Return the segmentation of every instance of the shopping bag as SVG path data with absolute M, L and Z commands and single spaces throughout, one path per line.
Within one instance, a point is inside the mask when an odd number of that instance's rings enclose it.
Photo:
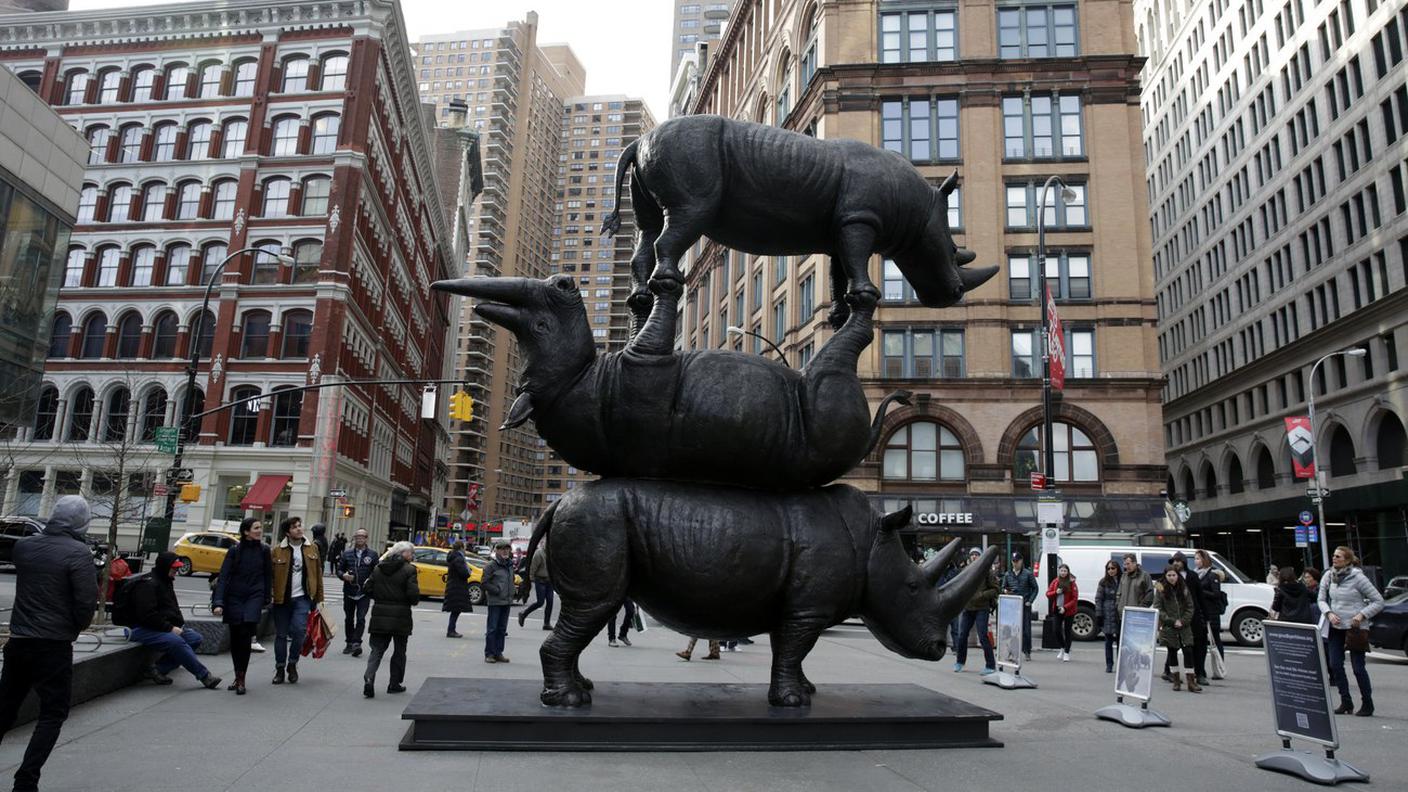
M 1054 614 L 1044 616 L 1042 628 L 1041 649 L 1059 649 L 1063 648 L 1063 644 L 1057 618 Z
M 315 611 L 322 624 L 322 629 L 323 633 L 327 638 L 329 642 L 337 635 L 336 623 L 329 619 L 325 611 L 320 608 Z
M 639 633 L 645 632 L 647 628 L 641 611 L 639 607 L 637 607 L 633 615 L 633 621 L 632 625 L 634 630 Z
M 309 615 L 305 631 L 305 639 L 301 651 L 302 656 L 312 656 L 315 660 L 323 657 L 331 641 L 331 635 L 325 631 L 325 623 L 320 610 L 313 610 Z

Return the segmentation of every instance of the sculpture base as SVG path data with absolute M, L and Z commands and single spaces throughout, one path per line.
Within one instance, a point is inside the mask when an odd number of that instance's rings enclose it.
M 1095 711 L 1095 717 L 1102 719 L 1111 720 L 1130 728 L 1142 728 L 1154 726 L 1170 726 L 1171 722 L 1163 713 L 1142 707 L 1120 702 L 1103 707 Z
M 997 686 L 1003 689 L 1036 689 L 1038 685 L 1020 674 L 1015 674 L 1002 670 L 982 678 L 983 683 Z
M 405 709 L 401 718 L 413 721 L 399 747 L 405 750 L 640 751 L 844 750 L 1002 747 L 1002 743 L 989 735 L 989 722 L 1002 719 L 1003 715 L 913 684 L 844 684 L 820 686 L 810 708 L 788 709 L 768 706 L 766 684 L 732 684 L 600 682 L 595 686 L 593 706 L 576 709 L 549 708 L 539 703 L 541 684 L 538 680 L 428 678 Z
M 1368 774 L 1353 766 L 1335 759 L 1309 752 L 1285 749 L 1260 756 L 1255 761 L 1256 766 L 1263 769 L 1294 775 L 1315 783 L 1326 785 L 1332 785 L 1344 782 L 1367 782 L 1371 779 Z

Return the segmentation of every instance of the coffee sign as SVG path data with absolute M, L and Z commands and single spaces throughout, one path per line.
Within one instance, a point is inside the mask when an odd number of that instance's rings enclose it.
M 916 522 L 920 525 L 974 525 L 973 513 L 969 512 L 927 512 L 916 515 Z

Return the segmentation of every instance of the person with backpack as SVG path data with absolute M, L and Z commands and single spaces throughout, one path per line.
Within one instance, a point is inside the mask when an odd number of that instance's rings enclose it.
M 246 675 L 253 643 L 261 620 L 262 612 L 272 604 L 272 582 L 274 576 L 271 551 L 263 541 L 263 525 L 258 518 L 248 517 L 241 521 L 239 528 L 240 540 L 225 556 L 212 597 L 213 614 L 220 617 L 229 628 L 231 653 L 236 680 L 228 687 L 238 695 L 246 695 Z
M 173 581 L 183 564 L 176 554 L 168 551 L 158 554 L 151 573 L 125 580 L 114 601 L 114 624 L 129 627 L 131 640 L 161 651 L 161 656 L 145 672 L 145 677 L 158 685 L 169 685 L 174 681 L 167 675 L 178 666 L 185 667 L 206 689 L 216 689 L 222 678 L 213 675 L 198 659 L 194 651 L 203 638 L 198 631 L 184 628 L 184 618 L 174 590 Z
M 1073 624 L 1078 606 L 1078 590 L 1075 577 L 1071 573 L 1069 566 L 1062 563 L 1058 568 L 1058 573 L 1049 586 L 1047 592 L 1051 613 L 1057 617 L 1058 633 L 1061 639 L 1061 649 L 1058 653 L 1058 659 L 1064 662 L 1071 662 L 1070 651 L 1073 639 Z
M 1314 625 L 1320 619 L 1315 594 L 1308 589 L 1290 566 L 1281 568 L 1281 578 L 1274 595 L 1269 616 L 1270 620 L 1287 621 Z
M 954 672 L 962 672 L 967 659 L 968 638 L 975 628 L 978 634 L 978 639 L 984 655 L 985 664 L 980 676 L 986 676 L 997 672 L 994 648 L 988 630 L 989 615 L 997 600 L 1000 590 L 1000 582 L 993 570 L 986 570 L 973 594 L 965 605 L 962 613 L 958 640 L 955 651 Z M 970 564 L 980 562 L 981 551 L 974 547 L 970 552 Z
M 409 541 L 397 541 L 373 568 L 368 590 L 374 602 L 371 612 L 369 627 L 371 648 L 364 676 L 363 696 L 367 698 L 375 697 L 375 679 L 383 657 L 389 647 L 394 647 L 390 663 L 390 676 L 387 692 L 391 694 L 403 692 L 408 640 L 413 631 L 412 607 L 420 600 L 416 567 L 411 562 L 414 557 L 414 547 Z

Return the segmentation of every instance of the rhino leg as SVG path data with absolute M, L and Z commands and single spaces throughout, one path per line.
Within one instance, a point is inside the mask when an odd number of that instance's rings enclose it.
M 679 209 L 666 213 L 664 224 L 655 243 L 655 268 L 650 277 L 652 283 L 665 280 L 672 280 L 682 285 L 684 278 L 677 266 L 680 258 L 703 234 L 708 224 L 708 212 L 692 209 Z
M 633 337 L 640 332 L 647 321 L 654 301 L 653 297 L 646 287 L 647 280 L 656 265 L 655 248 L 660 232 L 662 219 L 657 208 L 651 218 L 644 217 L 642 213 L 637 211 L 638 230 L 636 236 L 636 244 L 631 263 L 632 281 L 632 291 L 627 300 L 627 305 L 631 313 L 631 333 Z M 633 179 L 633 195 L 635 187 Z M 641 206 L 641 202 L 634 205 Z
M 805 707 L 810 705 L 810 696 L 816 690 L 802 672 L 802 662 L 813 647 L 828 623 L 826 619 L 819 617 L 794 616 L 789 618 L 771 634 L 773 656 L 769 692 L 769 702 L 772 706 L 785 707 Z
M 828 322 L 834 330 L 841 330 L 850 314 L 850 307 L 844 300 L 848 283 L 846 269 L 841 258 L 837 256 L 830 256 L 831 295 L 832 303 L 828 316 Z
M 620 600 L 611 600 L 609 604 L 603 605 L 598 603 L 583 607 L 578 603 L 564 601 L 552 634 L 543 644 L 540 650 L 540 657 L 544 675 L 544 688 L 540 696 L 542 703 L 549 706 L 576 707 L 590 705 L 592 684 L 579 670 L 579 659 L 582 652 L 601 630 L 620 606 Z
M 673 355 L 677 315 L 677 307 L 683 288 L 680 282 L 668 279 L 660 280 L 651 279 L 650 289 L 656 296 L 648 318 L 638 334 L 630 342 L 627 348 L 637 353 L 649 355 Z
M 865 292 L 844 295 L 839 302 L 847 307 L 845 322 L 832 337 L 825 342 L 808 366 L 809 371 L 844 371 L 855 374 L 860 354 L 873 340 L 873 315 L 878 302 L 877 295 Z
M 847 295 L 869 294 L 878 299 L 881 294 L 869 278 L 868 265 L 870 257 L 873 252 L 876 238 L 876 228 L 864 219 L 845 222 L 840 228 L 840 254 L 849 285 L 847 291 Z

